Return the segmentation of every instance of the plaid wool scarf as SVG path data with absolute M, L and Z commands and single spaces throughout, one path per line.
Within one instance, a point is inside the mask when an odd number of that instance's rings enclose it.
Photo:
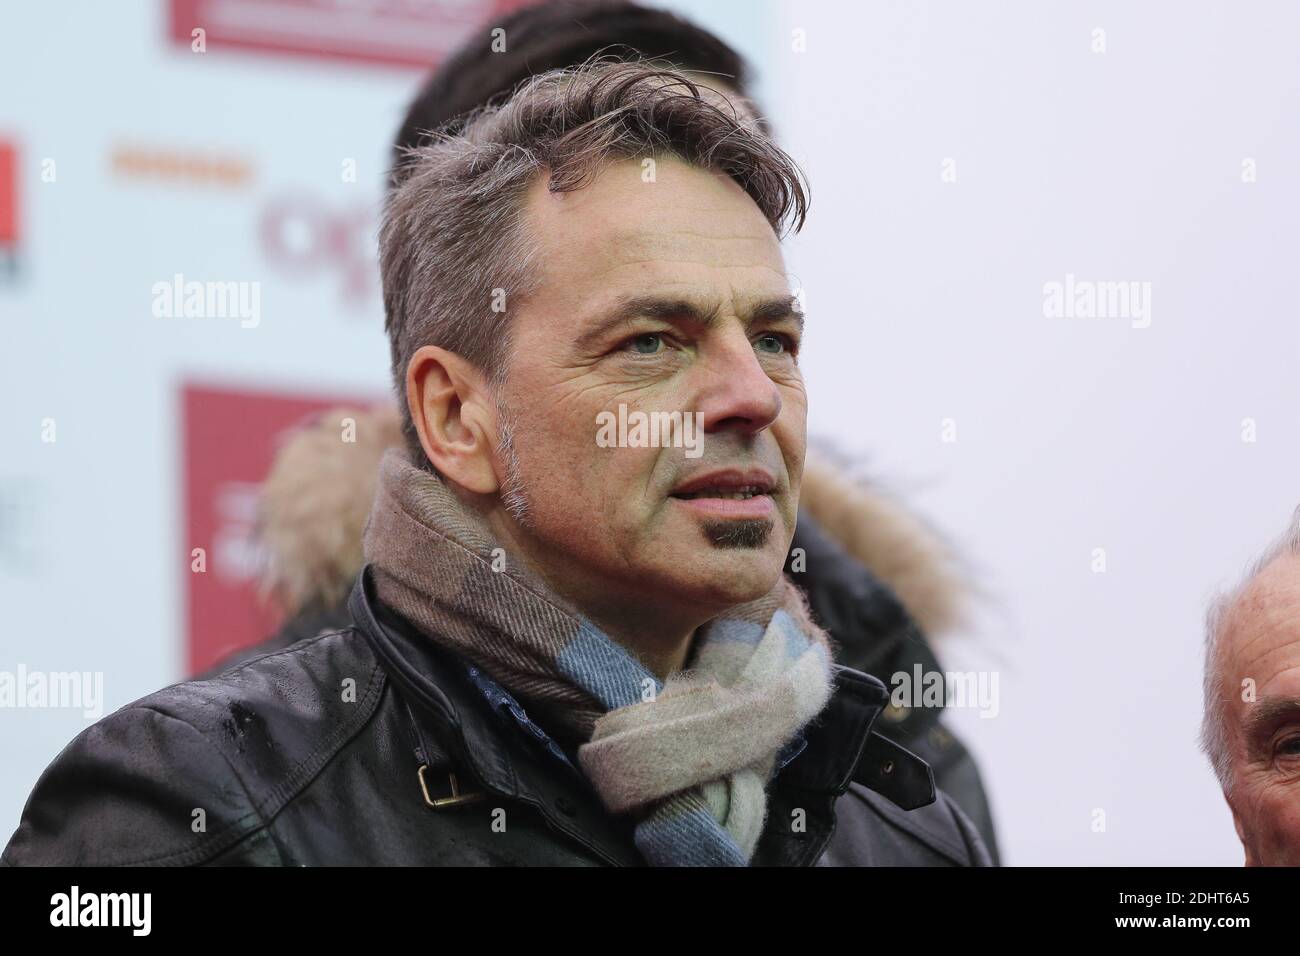
M 765 823 L 768 785 L 779 753 L 824 707 L 831 693 L 829 638 L 810 621 L 802 595 L 783 574 L 769 595 L 737 607 L 696 630 L 689 667 L 661 682 L 638 659 L 567 604 L 534 574 L 503 554 L 481 517 L 463 504 L 439 477 L 414 466 L 402 450 L 386 452 L 363 544 L 379 598 L 435 642 L 482 669 L 528 707 L 544 727 L 562 726 L 578 741 L 581 767 L 611 813 L 633 815 L 635 844 L 650 865 L 748 865 Z

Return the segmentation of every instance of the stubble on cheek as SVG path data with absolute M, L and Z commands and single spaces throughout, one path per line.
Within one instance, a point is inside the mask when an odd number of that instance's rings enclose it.
M 525 529 L 532 528 L 532 511 L 528 500 L 522 475 L 517 444 L 518 428 L 512 414 L 498 398 L 497 409 L 501 427 L 499 453 L 502 458 L 505 473 L 501 495 L 502 505 L 516 522 Z

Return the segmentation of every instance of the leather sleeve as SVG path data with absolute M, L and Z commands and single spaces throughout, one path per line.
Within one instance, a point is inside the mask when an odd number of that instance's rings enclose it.
M 191 865 L 205 863 L 276 863 L 277 852 L 241 782 L 222 753 L 188 722 L 148 706 L 128 706 L 95 723 L 76 737 L 43 772 L 27 802 L 18 827 L 0 859 L 8 865 Z

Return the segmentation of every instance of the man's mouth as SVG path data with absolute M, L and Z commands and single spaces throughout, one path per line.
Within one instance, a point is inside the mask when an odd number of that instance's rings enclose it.
M 775 481 L 766 471 L 733 469 L 703 474 L 680 484 L 670 495 L 701 516 L 718 518 L 755 519 L 771 518 L 775 509 L 772 496 L 776 487 Z
M 691 500 L 701 498 L 711 498 L 745 500 L 765 493 L 761 486 L 755 485 L 739 489 L 710 488 L 697 491 L 673 495 L 684 500 Z

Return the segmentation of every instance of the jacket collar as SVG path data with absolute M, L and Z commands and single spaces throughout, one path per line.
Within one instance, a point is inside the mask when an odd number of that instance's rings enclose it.
M 439 734 L 439 742 L 454 749 L 453 759 L 470 768 L 483 786 L 497 794 L 535 806 L 553 826 L 614 865 L 643 865 L 633 842 L 630 821 L 610 815 L 585 777 L 508 694 L 454 656 L 436 645 L 378 601 L 368 565 L 360 574 L 348 602 L 354 625 L 362 632 L 391 679 L 414 706 L 413 715 L 422 711 L 450 733 Z M 878 679 L 838 664 L 834 668 L 835 688 L 830 701 L 816 720 L 804 730 L 804 747 L 785 755 L 788 762 L 778 773 L 772 788 L 795 794 L 808 813 L 822 816 L 808 827 L 815 840 L 792 840 L 781 826 L 765 836 L 759 852 L 768 861 L 780 864 L 815 861 L 834 829 L 833 802 L 856 779 L 902 804 L 922 805 L 934 800 L 932 776 L 926 763 L 871 731 L 872 725 L 889 699 L 887 689 Z M 879 772 L 887 761 L 891 771 Z
M 855 669 L 889 680 L 899 672 L 911 676 L 918 667 L 925 673 L 940 671 L 940 666 L 926 638 L 906 608 L 885 583 L 801 510 L 785 571 L 804 587 L 815 618 L 829 633 L 838 646 L 838 658 Z M 943 706 L 897 707 L 887 703 L 881 715 L 881 726 L 891 737 L 913 739 L 924 736 L 942 717 Z M 797 553 L 802 563 L 795 564 Z
M 576 769 L 566 765 L 509 726 L 501 710 L 495 708 L 473 682 L 464 663 L 420 634 L 414 627 L 383 605 L 375 595 L 370 567 L 364 567 L 348 601 L 354 625 L 362 632 L 389 676 L 412 705 L 413 716 L 432 720 L 418 729 L 434 734 L 441 745 L 450 748 L 454 764 L 469 768 L 482 786 L 501 796 L 535 806 L 554 827 L 613 865 L 639 865 L 643 862 L 632 841 L 630 824 L 605 812 L 594 789 Z

